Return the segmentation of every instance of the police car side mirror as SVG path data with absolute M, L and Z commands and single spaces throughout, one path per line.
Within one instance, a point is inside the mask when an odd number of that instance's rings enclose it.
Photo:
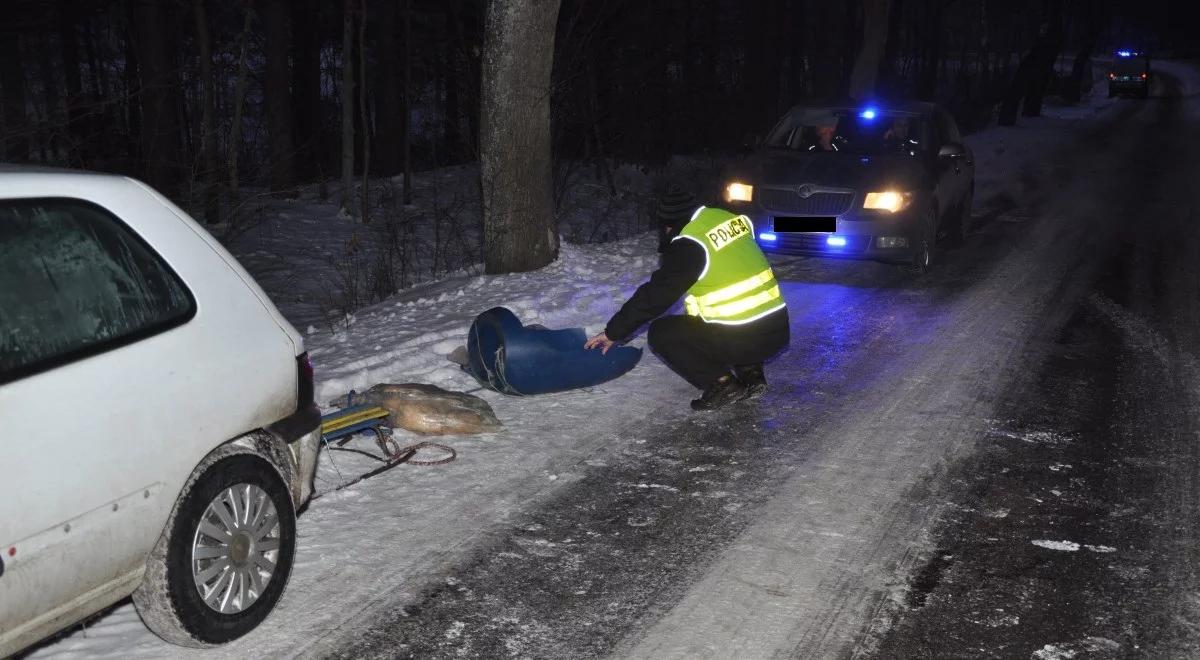
M 966 152 L 963 145 L 956 143 L 947 143 L 941 147 L 938 153 L 938 158 L 958 158 L 964 156 Z

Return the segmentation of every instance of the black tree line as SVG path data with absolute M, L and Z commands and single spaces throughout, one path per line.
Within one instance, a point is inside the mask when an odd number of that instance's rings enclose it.
M 762 132 L 789 105 L 808 99 L 870 94 L 941 101 L 970 129 L 1038 112 L 1048 92 L 1076 99 L 1086 82 L 1091 56 L 1125 38 L 1157 31 L 1167 40 L 1184 38 L 1170 21 L 1184 0 L 1115 1 L 1085 0 L 662 0 L 79 0 L 12 0 L 0 33 L 0 152 L 6 161 L 42 163 L 124 173 L 141 177 L 211 223 L 226 218 L 248 184 L 287 197 L 311 182 L 341 181 L 339 201 L 352 213 L 366 213 L 368 202 L 353 198 L 353 179 L 481 161 L 481 137 L 504 139 L 528 130 L 515 120 L 539 115 L 536 94 L 527 93 L 522 108 L 484 116 L 483 103 L 528 81 L 527 72 L 487 68 L 487 53 L 527 44 L 526 64 L 545 61 L 549 154 L 559 162 L 589 162 L 603 175 L 619 161 L 658 165 L 674 154 L 735 149 Z M 548 255 L 555 249 L 551 206 L 536 211 L 539 232 L 549 230 Z M 539 154 L 516 151 L 493 162 L 502 172 Z M 536 259 L 494 265 L 499 269 L 535 267 Z M 516 24 L 488 17 L 502 11 L 525 17 Z M 500 215 L 522 217 L 514 197 Z M 550 165 L 527 176 L 546 179 Z M 1065 55 L 1074 66 L 1055 68 Z

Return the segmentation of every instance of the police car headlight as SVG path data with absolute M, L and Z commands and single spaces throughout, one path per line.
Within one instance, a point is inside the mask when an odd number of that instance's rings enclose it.
M 744 202 L 751 202 L 753 193 L 753 186 L 751 185 L 739 182 L 731 182 L 726 186 L 724 197 L 727 202 L 733 202 L 737 201 Z
M 871 192 L 866 195 L 863 208 L 870 209 L 887 211 L 891 213 L 895 213 L 905 208 L 911 203 L 913 195 L 907 192 L 889 191 L 883 191 L 881 192 Z

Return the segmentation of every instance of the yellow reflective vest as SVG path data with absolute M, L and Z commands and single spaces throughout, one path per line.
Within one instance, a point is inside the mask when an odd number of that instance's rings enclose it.
M 689 315 L 698 316 L 706 322 L 733 325 L 745 324 L 785 307 L 778 284 L 764 255 L 754 239 L 754 228 L 748 217 L 717 208 L 700 207 L 674 240 L 693 240 L 705 249 L 706 264 L 697 282 L 688 289 L 684 307 Z

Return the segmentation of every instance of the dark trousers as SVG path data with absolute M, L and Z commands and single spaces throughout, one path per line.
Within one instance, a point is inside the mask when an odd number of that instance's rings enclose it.
M 790 332 L 786 307 L 746 325 L 726 325 L 706 322 L 696 316 L 666 316 L 651 322 L 648 332 L 649 347 L 674 370 L 696 387 L 704 389 L 721 376 L 730 373 L 732 367 L 759 364 L 784 349 L 789 344 Z

